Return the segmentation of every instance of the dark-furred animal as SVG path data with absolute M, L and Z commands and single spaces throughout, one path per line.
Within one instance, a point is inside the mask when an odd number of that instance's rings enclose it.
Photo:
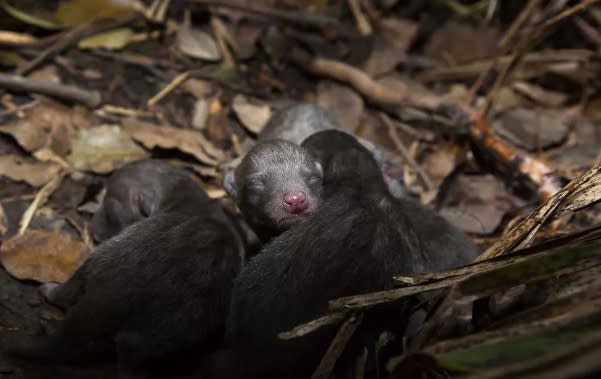
M 260 239 L 265 242 L 288 228 L 299 221 L 316 212 L 320 204 L 322 181 L 323 177 L 321 165 L 299 146 L 288 141 L 275 139 L 259 143 L 246 155 L 234 173 L 227 174 L 224 180 L 224 185 L 227 191 L 235 200 L 245 218 Z
M 394 198 L 388 191 L 377 164 L 370 153 L 350 135 L 336 131 L 323 131 L 310 136 L 301 146 L 321 163 L 324 173 L 322 202 L 315 213 L 273 239 L 243 269 L 235 281 L 228 325 L 228 348 L 211 355 L 205 362 L 205 373 L 211 378 L 309 378 L 325 352 L 336 331 L 334 327 L 324 327 L 303 337 L 285 341 L 276 338 L 279 333 L 324 315 L 329 299 L 394 288 L 393 275 L 407 275 L 442 270 L 470 263 L 477 256 L 477 248 L 467 236 L 457 230 L 436 214 L 418 204 Z M 359 333 L 360 338 L 378 333 L 367 330 Z
M 118 234 L 99 245 L 85 262 L 64 285 L 45 286 L 44 294 L 50 302 L 66 309 L 65 320 L 59 324 L 55 334 L 18 339 L 8 347 L 10 353 L 21 357 L 50 362 L 87 363 L 91 358 L 116 356 L 120 373 L 124 376 L 149 376 L 175 372 L 185 363 L 195 363 L 201 355 L 217 348 L 222 340 L 233 280 L 240 268 L 244 242 L 237 226 L 216 200 L 210 199 L 202 189 L 180 169 L 159 164 L 156 170 L 143 171 L 149 175 L 158 175 L 151 182 L 164 184 L 173 178 L 178 187 L 163 186 L 154 194 L 159 201 L 150 215 L 126 227 Z
M 103 241 L 117 234 L 127 226 L 150 216 L 158 209 L 166 210 L 172 205 L 177 207 L 179 199 L 175 194 L 180 183 L 190 181 L 189 175 L 183 170 L 174 168 L 174 166 L 162 160 L 154 159 L 145 159 L 128 164 L 113 173 L 107 182 L 105 195 L 101 206 L 92 218 L 91 231 L 92 235 L 97 242 Z

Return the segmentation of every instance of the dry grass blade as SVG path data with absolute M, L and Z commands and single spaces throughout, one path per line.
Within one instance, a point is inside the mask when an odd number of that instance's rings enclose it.
M 519 247 L 526 247 L 543 224 L 564 210 L 580 209 L 593 204 L 601 200 L 601 191 L 598 186 L 600 180 L 601 166 L 595 166 L 590 169 L 573 180 L 569 183 L 559 192 L 553 196 L 497 242 L 477 258 L 476 261 L 480 261 L 492 258 L 509 252 Z
M 323 357 L 319 365 L 313 374 L 311 379 L 326 379 L 330 377 L 338 358 L 342 353 L 347 343 L 350 339 L 361 322 L 364 314 L 360 314 L 353 314 L 342 324 L 324 356 Z
M 36 195 L 33 201 L 30 205 L 26 210 L 23 215 L 20 222 L 20 226 L 18 234 L 23 235 L 27 229 L 37 209 L 41 206 L 47 201 L 49 197 L 58 187 L 68 171 L 66 170 L 61 170 L 56 176 L 45 185 L 41 189 Z

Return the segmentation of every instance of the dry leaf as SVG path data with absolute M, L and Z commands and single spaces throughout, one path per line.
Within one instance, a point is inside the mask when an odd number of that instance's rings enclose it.
M 192 119 L 192 126 L 196 129 L 202 130 L 206 128 L 207 121 L 209 114 L 209 100 L 205 98 L 200 98 L 195 102 L 194 107 Z
M 28 230 L 24 235 L 15 237 L 3 242 L 0 251 L 0 258 L 3 265 L 10 274 L 21 280 L 26 279 L 40 281 L 47 281 L 66 282 L 88 257 L 89 252 L 85 244 L 66 235 L 39 230 Z
M 127 45 L 133 36 L 134 34 L 133 30 L 129 28 L 120 28 L 112 30 L 106 32 L 97 34 L 79 41 L 78 46 L 81 49 L 86 49 L 103 48 L 111 50 L 116 50 L 121 49 Z
M 403 50 L 406 51 L 410 48 L 415 39 L 416 39 L 419 25 L 415 22 L 407 19 L 385 18 L 380 21 L 380 33 L 382 37 L 394 46 Z
M 503 112 L 495 116 L 492 126 L 499 135 L 507 139 L 517 146 L 522 147 L 530 151 L 535 151 L 539 147 L 544 149 L 553 146 L 557 145 L 567 137 L 569 127 L 559 119 L 543 112 L 536 112 L 529 109 L 519 108 Z
M 95 18 L 115 19 L 124 18 L 134 14 L 135 12 L 133 1 L 124 0 L 70 0 L 66 1 L 61 1 L 59 6 L 56 12 L 55 17 L 61 24 L 69 26 L 74 26 L 82 24 Z
M 127 133 L 118 126 L 114 125 L 103 125 L 86 130 L 82 130 L 72 142 L 72 149 L 71 153 L 68 157 L 68 161 L 77 169 L 99 173 L 108 173 L 127 163 L 148 157 L 148 153 L 134 142 Z
M 177 38 L 176 43 L 178 48 L 185 54 L 192 57 L 204 60 L 213 61 L 221 60 L 221 54 L 215 41 L 211 35 L 203 31 L 184 24 L 185 25 L 181 25 L 177 33 Z
M 263 128 L 271 116 L 271 111 L 269 106 L 265 104 L 255 104 L 249 101 L 244 95 L 238 94 L 233 98 L 233 109 L 236 115 L 246 129 L 247 129 L 253 133 L 258 134 Z
M 201 162 L 210 165 L 216 165 L 219 161 L 224 159 L 224 153 L 213 145 L 200 133 L 193 130 L 177 128 L 169 126 L 162 126 L 129 118 L 122 121 L 124 127 L 133 138 L 143 144 L 148 148 L 159 147 L 169 149 L 177 149 L 181 151 L 192 155 Z
M 0 126 L 0 132 L 9 134 L 15 138 L 21 147 L 30 152 L 38 150 L 42 148 L 47 148 L 53 151 L 60 156 L 65 156 L 70 148 L 69 136 L 72 135 L 77 128 L 85 128 L 90 126 L 91 122 L 88 117 L 89 113 L 82 113 L 78 107 L 70 108 L 54 102 L 49 101 L 45 101 L 26 111 L 26 117 L 5 124 Z
M 48 162 L 42 163 L 24 159 L 15 155 L 4 155 L 0 157 L 0 175 L 6 176 L 15 181 L 23 181 L 34 187 L 42 186 L 49 182 L 58 172 L 61 166 L 55 163 Z
M 317 103 L 329 111 L 334 117 L 342 129 L 352 134 L 354 134 L 359 124 L 364 108 L 364 104 L 362 98 L 353 90 L 347 86 L 337 84 L 330 81 L 322 81 L 318 84 L 317 93 Z
M 0 204 L 0 237 L 2 237 L 7 233 L 8 229 L 8 218 L 1 203 Z

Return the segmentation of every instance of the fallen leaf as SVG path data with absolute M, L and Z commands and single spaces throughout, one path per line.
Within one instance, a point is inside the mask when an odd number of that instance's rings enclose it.
M 209 116 L 209 100 L 205 98 L 199 98 L 195 103 L 193 109 L 193 114 L 191 123 L 194 129 L 202 130 L 206 128 L 208 116 Z
M 118 126 L 114 125 L 103 125 L 86 130 L 81 130 L 78 134 L 76 138 L 72 140 L 72 150 L 67 160 L 77 169 L 99 173 L 108 173 L 129 162 L 145 158 L 149 156 L 147 152 L 136 144 L 125 131 Z
M 209 165 L 215 165 L 225 157 L 223 151 L 212 145 L 202 134 L 197 131 L 172 127 L 170 126 L 158 125 L 129 118 L 122 121 L 124 127 L 129 134 L 136 140 L 140 142 L 150 149 L 157 147 L 169 149 L 177 149 L 183 152 L 190 154 L 202 162 Z
M 233 110 L 243 126 L 251 132 L 257 134 L 261 131 L 271 116 L 271 111 L 269 106 L 265 104 L 257 104 L 249 101 L 244 95 L 238 94 L 233 98 Z
M 177 35 L 176 43 L 178 48 L 186 55 L 196 58 L 209 61 L 217 61 L 221 59 L 221 53 L 218 48 L 217 44 L 212 36 L 203 31 L 184 24 L 180 26 Z
M 0 204 L 0 237 L 2 237 L 7 233 L 8 229 L 8 218 L 1 203 Z
M 24 58 L 15 51 L 5 50 L 0 50 L 0 66 L 13 67 L 19 66 L 27 62 Z
M 237 54 L 237 58 L 242 59 L 247 59 L 252 58 L 256 51 L 257 42 L 265 26 L 263 25 L 243 23 L 238 26 L 234 37 L 236 41 L 238 48 Z
M 65 26 L 51 21 L 34 16 L 21 10 L 11 6 L 4 0 L 0 0 L 0 7 L 7 13 L 11 16 L 18 20 L 27 24 L 33 25 L 44 29 L 51 30 L 55 30 L 64 28 Z
M 389 18 L 384 18 L 380 20 L 380 33 L 384 39 L 385 39 L 394 46 L 404 51 L 408 50 L 416 39 L 419 25 L 415 22 L 407 19 Z
M 5 269 L 12 275 L 20 280 L 53 281 L 61 283 L 67 281 L 76 270 L 81 266 L 88 256 L 89 252 L 85 244 L 66 235 L 39 230 L 27 230 L 23 236 L 17 236 L 3 242 L 0 251 L 0 259 Z
M 61 1 L 55 15 L 56 20 L 67 26 L 74 26 L 82 24 L 95 18 L 114 19 L 124 18 L 135 13 L 134 5 L 134 1 L 122 0 L 70 0 L 66 1 Z
M 97 34 L 79 41 L 78 46 L 81 49 L 86 49 L 103 48 L 111 50 L 116 50 L 121 49 L 127 45 L 133 36 L 134 34 L 133 30 L 129 28 L 120 28 L 112 30 L 106 32 Z
M 214 91 L 214 85 L 210 82 L 194 78 L 187 78 L 181 85 L 181 89 L 189 93 L 198 99 L 207 97 L 211 95 Z
M 400 63 L 406 61 L 407 55 L 404 50 L 394 46 L 388 42 L 381 39 L 376 39 L 371 52 L 369 56 L 362 66 L 364 71 L 371 76 L 374 77 L 393 71 Z
M 468 63 L 477 59 L 481 59 L 495 56 L 496 52 L 497 41 L 500 35 L 499 29 L 489 24 L 482 23 L 479 27 L 475 27 L 466 23 L 460 23 L 454 20 L 450 20 L 441 26 L 435 29 L 425 47 L 424 51 L 426 55 L 452 64 Z
M 363 113 L 364 105 L 362 98 L 353 90 L 346 86 L 340 85 L 330 81 L 322 81 L 318 84 L 317 93 L 317 103 L 329 111 L 338 122 L 342 129 L 352 134 L 356 131 Z
M 47 148 L 53 151 L 60 156 L 66 156 L 70 148 L 70 144 L 69 137 L 79 128 L 88 128 L 91 124 L 90 117 L 88 111 L 82 112 L 79 107 L 70 108 L 55 102 L 49 101 L 44 101 L 39 104 L 25 111 L 26 115 L 24 118 L 9 122 L 0 126 L 0 133 L 5 133 L 14 137 L 22 148 L 30 152 L 38 150 L 42 148 Z
M 509 212 L 525 205 L 522 201 L 510 194 L 504 184 L 491 175 L 461 175 L 451 183 L 450 188 L 445 192 L 444 197 L 441 201 L 441 207 L 439 213 L 452 224 L 465 231 L 484 235 L 493 233 L 499 226 L 504 216 Z
M 515 145 L 522 147 L 530 151 L 534 151 L 540 148 L 545 149 L 559 144 L 567 138 L 568 130 L 568 126 L 558 118 L 548 115 L 543 112 L 536 112 L 532 110 L 523 108 L 519 108 L 506 111 L 496 115 L 492 123 L 494 130 L 501 136 L 505 138 Z
M 535 84 L 522 81 L 518 82 L 512 84 L 513 88 L 518 92 L 524 95 L 538 103 L 546 106 L 553 107 L 558 107 L 564 104 L 567 100 L 567 95 L 559 92 L 549 90 Z
M 34 187 L 42 186 L 49 182 L 52 178 L 56 176 L 61 166 L 55 163 L 47 162 L 37 162 L 22 158 L 15 155 L 4 155 L 0 157 L 0 175 L 3 175 L 15 181 L 23 181 Z
M 424 158 L 422 165 L 428 176 L 435 186 L 438 187 L 447 176 L 451 173 L 455 166 L 456 162 L 455 151 L 454 146 L 450 145 L 438 145 L 434 150 Z

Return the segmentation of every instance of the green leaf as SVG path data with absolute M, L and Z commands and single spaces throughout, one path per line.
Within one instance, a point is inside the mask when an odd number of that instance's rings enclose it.
M 82 40 L 78 43 L 78 47 L 82 49 L 103 48 L 114 50 L 121 49 L 126 46 L 131 39 L 134 33 L 132 29 L 128 28 L 120 28 L 91 36 Z
M 39 27 L 44 29 L 51 30 L 57 30 L 65 28 L 65 26 L 33 16 L 17 9 L 7 4 L 5 0 L 0 0 L 0 5 L 8 14 L 22 22 Z

